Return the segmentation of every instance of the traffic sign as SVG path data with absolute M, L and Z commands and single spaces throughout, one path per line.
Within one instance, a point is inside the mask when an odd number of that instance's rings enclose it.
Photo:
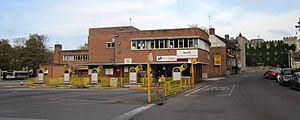
M 192 60 L 192 64 L 197 64 L 197 59 L 193 58 Z
M 151 64 L 153 61 L 153 54 L 150 52 L 148 55 L 148 59 Z

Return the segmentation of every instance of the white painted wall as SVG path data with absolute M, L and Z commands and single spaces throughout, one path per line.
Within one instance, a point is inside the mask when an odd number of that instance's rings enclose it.
M 209 40 L 211 43 L 211 47 L 226 47 L 226 44 L 215 36 L 216 35 L 209 35 Z

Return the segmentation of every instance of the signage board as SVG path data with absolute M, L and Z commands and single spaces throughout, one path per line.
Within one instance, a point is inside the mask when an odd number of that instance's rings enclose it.
M 69 73 L 64 73 L 64 83 L 69 83 Z
M 38 75 L 38 79 L 39 81 L 43 81 L 43 73 L 39 73 Z
M 165 61 L 177 61 L 177 56 L 157 56 L 157 57 L 156 61 L 160 61 L 158 62 Z
M 131 64 L 132 62 L 132 58 L 124 58 L 124 63 L 127 64 Z
M 136 84 L 137 82 L 137 76 L 136 72 L 130 72 L 130 83 L 132 84 Z
M 222 61 L 222 56 L 220 55 L 214 55 L 214 65 L 221 65 Z
M 177 59 L 180 58 L 198 58 L 198 50 L 177 50 L 177 55 L 176 53 Z
M 93 84 L 97 83 L 98 79 L 98 73 L 92 73 L 91 76 L 91 83 Z
M 179 80 L 181 80 L 181 72 L 179 68 L 174 68 L 173 73 L 173 79 L 174 81 Z

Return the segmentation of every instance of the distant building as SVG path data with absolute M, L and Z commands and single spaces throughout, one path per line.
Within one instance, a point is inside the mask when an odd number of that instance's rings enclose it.
M 246 67 L 246 45 L 248 42 L 248 41 L 241 33 L 235 38 L 231 38 L 230 41 L 231 41 L 237 46 L 240 48 L 240 51 L 238 56 L 239 60 L 238 67 L 242 68 L 242 69 Z
M 300 52 L 300 40 L 295 36 L 291 37 L 283 37 L 283 42 L 290 45 L 294 44 L 296 46 L 296 50 L 294 51 L 299 52 Z

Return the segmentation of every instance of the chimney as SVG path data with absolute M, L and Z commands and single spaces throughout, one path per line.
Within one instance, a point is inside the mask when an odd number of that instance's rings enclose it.
M 225 34 L 225 39 L 228 40 L 229 40 L 229 34 Z
M 62 49 L 62 45 L 60 44 L 55 44 L 54 50 L 57 51 L 61 51 Z
M 214 35 L 215 33 L 215 29 L 214 28 L 210 28 L 209 31 L 209 35 Z

